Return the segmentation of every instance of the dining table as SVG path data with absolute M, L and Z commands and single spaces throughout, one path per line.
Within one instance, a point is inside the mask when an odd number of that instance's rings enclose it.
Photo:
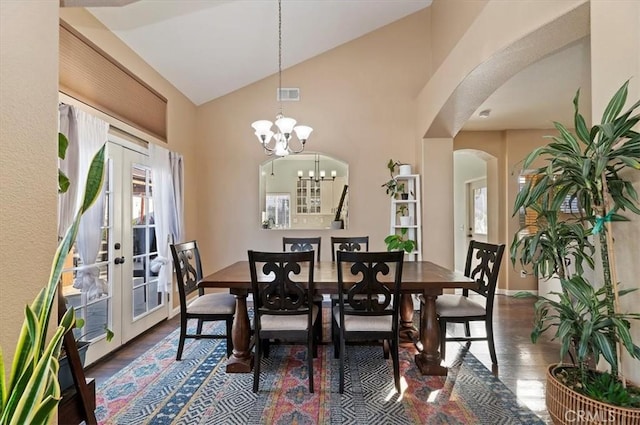
M 469 289 L 477 288 L 477 283 L 460 272 L 451 270 L 429 261 L 407 261 L 403 263 L 401 290 L 400 319 L 401 333 L 404 339 L 413 342 L 419 339 L 421 348 L 414 358 L 417 366 L 423 375 L 447 375 L 447 368 L 441 365 L 441 358 L 439 350 L 439 330 L 436 311 L 436 299 L 446 289 L 458 288 Z M 251 282 L 249 261 L 238 261 L 206 276 L 197 283 L 200 288 L 228 288 L 236 299 L 236 310 L 232 327 L 233 353 L 227 361 L 226 369 L 227 373 L 249 373 L 253 366 L 253 356 L 251 350 L 251 329 L 247 305 L 247 297 L 251 290 Z M 314 283 L 316 291 L 323 294 L 337 293 L 338 283 L 337 263 L 321 261 L 314 264 Z M 414 308 L 412 294 L 422 294 L 424 298 L 424 306 L 420 324 L 422 332 L 418 332 L 413 325 Z M 387 277 L 381 276 L 380 281 L 392 280 L 392 272 Z M 269 280 L 266 275 L 259 275 L 258 279 Z

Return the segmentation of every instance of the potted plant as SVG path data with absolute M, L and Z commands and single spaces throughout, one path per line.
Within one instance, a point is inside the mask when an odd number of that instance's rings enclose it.
M 535 230 L 525 235 L 516 234 L 510 248 L 511 261 L 532 267 L 534 275 L 547 278 L 557 274 L 561 284 L 562 292 L 551 292 L 552 297 L 536 296 L 534 326 L 531 336 L 533 343 L 546 331 L 555 329 L 554 338 L 560 341 L 560 360 L 571 357 L 572 365 L 551 365 L 547 377 L 547 407 L 554 423 L 575 423 L 577 414 L 614 423 L 640 423 L 640 394 L 636 388 L 627 385 L 620 363 L 620 353 L 625 349 L 632 358 L 640 359 L 640 347 L 633 342 L 629 330 L 632 321 L 640 319 L 640 314 L 620 312 L 619 298 L 638 288 L 619 289 L 614 259 L 611 231 L 612 222 L 628 221 L 623 212 L 639 214 L 638 196 L 631 183 L 621 175 L 621 171 L 637 172 L 640 168 L 640 134 L 631 129 L 640 121 L 640 101 L 635 102 L 628 110 L 622 113 L 627 97 L 627 81 L 615 94 L 605 110 L 600 124 L 588 129 L 578 107 L 579 91 L 573 99 L 575 135 L 558 122 L 554 124 L 560 135 L 551 137 L 552 142 L 531 152 L 522 163 L 525 170 L 538 158 L 546 163 L 533 171 L 537 178 L 529 180 L 518 194 L 514 207 L 514 215 L 527 208 L 537 214 Z M 589 237 L 594 238 L 600 252 L 602 276 L 601 282 L 589 282 L 584 276 L 584 265 L 593 268 L 594 245 Z M 576 271 L 570 276 L 565 267 L 566 258 L 572 258 Z M 567 201 L 579 204 L 577 211 L 567 213 L 563 206 Z M 609 371 L 597 371 L 596 366 L 601 358 L 609 365 Z M 524 293 L 517 296 L 535 296 Z
M 404 204 L 399 204 L 396 211 L 399 216 L 401 226 L 407 226 L 411 225 L 411 218 L 409 215 L 409 210 L 408 205 Z
M 416 246 L 416 242 L 408 237 L 407 232 L 408 228 L 401 228 L 399 233 L 393 234 L 386 237 L 384 241 L 387 246 L 387 251 L 400 250 L 407 252 L 405 253 L 410 253 L 414 250 Z
M 396 161 L 390 159 L 387 165 L 390 175 L 390 179 L 381 186 L 385 188 L 387 194 L 392 198 L 396 198 L 398 195 L 403 193 L 405 188 L 404 183 L 397 182 L 396 176 L 399 171 L 403 171 L 398 174 L 402 175 L 411 174 L 410 165 Z M 406 167 L 409 167 L 408 173 Z
M 63 335 L 73 327 L 75 320 L 73 309 L 67 310 L 53 336 L 48 340 L 48 326 L 50 319 L 52 306 L 58 289 L 58 284 L 65 259 L 72 248 L 76 238 L 81 217 L 88 208 L 95 202 L 102 187 L 105 156 L 104 145 L 93 158 L 87 177 L 85 191 L 81 206 L 73 222 L 61 240 L 54 255 L 50 276 L 45 286 L 39 293 L 31 305 L 26 306 L 24 323 L 16 346 L 8 380 L 5 383 L 5 363 L 0 349 L 0 424 L 45 424 L 50 422 L 61 397 L 61 393 L 58 380 L 59 360 Z

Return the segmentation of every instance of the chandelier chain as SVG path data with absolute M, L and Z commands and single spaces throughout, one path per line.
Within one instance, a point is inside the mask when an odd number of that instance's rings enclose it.
M 282 21 L 281 14 L 281 0 L 278 0 L 278 75 L 279 79 L 278 88 L 278 94 L 280 114 L 282 115 L 282 54 L 282 32 L 281 25 Z
M 260 142 L 264 150 L 267 155 L 285 156 L 302 152 L 313 128 L 305 125 L 296 125 L 297 121 L 290 117 L 285 117 L 283 113 L 282 82 L 282 0 L 278 0 L 278 91 L 277 96 L 279 111 L 275 119 L 276 132 L 272 131 L 272 127 L 274 123 L 268 120 L 260 120 L 254 121 L 251 125 L 255 131 L 254 133 Z M 298 140 L 298 148 L 293 148 L 290 143 L 294 134 Z

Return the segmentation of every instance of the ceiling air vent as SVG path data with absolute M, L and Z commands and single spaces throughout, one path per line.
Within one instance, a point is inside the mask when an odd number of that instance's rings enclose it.
M 277 90 L 277 101 L 300 101 L 300 88 L 281 88 Z

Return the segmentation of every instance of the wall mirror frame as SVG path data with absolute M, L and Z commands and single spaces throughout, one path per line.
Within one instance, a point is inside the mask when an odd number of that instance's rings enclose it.
M 306 152 L 284 157 L 271 157 L 259 165 L 259 188 L 260 224 L 263 229 L 283 230 L 305 229 L 309 230 L 328 229 L 348 229 L 348 163 L 336 158 L 317 152 Z

